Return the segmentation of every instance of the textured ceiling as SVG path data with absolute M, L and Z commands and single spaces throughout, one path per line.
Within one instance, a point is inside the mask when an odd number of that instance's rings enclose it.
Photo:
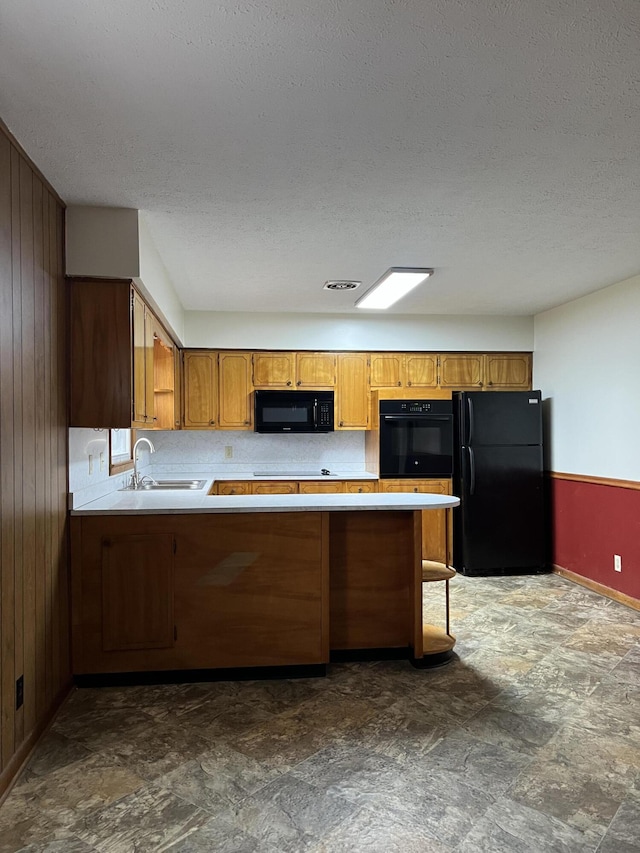
M 390 266 L 430 266 L 437 272 L 420 292 L 411 294 L 390 310 L 400 313 L 458 314 L 465 313 L 531 314 L 640 273 L 640 3 L 636 0 L 260 0 L 253 2 L 196 0 L 2 0 L 0 7 L 0 116 L 66 202 L 144 209 L 149 228 L 186 309 L 328 312 L 352 311 L 355 298 Z M 328 278 L 354 278 L 364 281 L 358 292 L 332 293 L 321 288 Z

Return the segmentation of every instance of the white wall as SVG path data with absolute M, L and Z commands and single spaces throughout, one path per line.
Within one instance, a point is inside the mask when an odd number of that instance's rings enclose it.
M 91 206 L 71 206 L 66 209 L 65 231 L 66 239 L 66 275 L 129 279 L 134 280 L 169 331 L 174 335 L 178 344 L 184 344 L 184 310 L 147 227 L 142 213 L 135 209 L 115 208 Z
M 177 343 L 184 344 L 184 310 L 167 271 L 153 241 L 145 221 L 143 213 L 139 212 L 138 223 L 140 272 L 136 282 L 150 299 L 154 308 L 163 322 L 177 339 Z
M 542 389 L 547 421 L 547 467 L 553 471 L 640 481 L 640 446 L 638 425 L 640 417 L 640 275 L 536 316 L 534 322 L 534 387 Z
M 185 312 L 185 345 L 189 347 L 219 348 L 279 349 L 375 350 L 480 351 L 531 351 L 533 347 L 533 317 L 463 316 L 415 316 L 401 315 L 381 316 L 342 314 L 329 315 L 214 312 Z
M 133 209 L 87 206 L 68 206 L 65 212 L 65 262 L 67 275 L 76 276 L 91 276 L 107 278 L 133 278 L 139 275 L 138 211 Z

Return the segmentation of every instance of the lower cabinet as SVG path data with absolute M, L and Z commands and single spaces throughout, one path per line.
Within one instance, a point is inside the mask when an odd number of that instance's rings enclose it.
M 283 494 L 294 494 L 298 493 L 298 486 L 297 482 L 289 481 L 273 481 L 251 482 L 251 494 L 257 495 L 260 494 L 272 495 Z
M 451 525 L 447 523 L 447 514 L 451 510 L 430 510 L 422 512 L 422 558 L 447 564 L 450 562 L 452 534 Z M 385 479 L 379 481 L 379 492 L 409 492 L 439 494 L 447 495 L 451 493 L 450 481 L 445 479 L 441 480 L 433 479 Z
M 173 535 L 168 533 L 148 534 L 129 533 L 102 536 L 100 543 L 101 560 L 102 648 L 105 652 L 115 651 L 164 649 L 173 647 L 175 631 L 174 612 L 174 569 L 173 564 L 175 541 Z
M 234 481 L 216 481 L 210 493 L 218 495 L 280 494 L 310 494 L 327 493 L 331 494 L 346 493 L 373 493 L 378 491 L 376 480 L 325 480 L 281 481 L 277 480 L 263 481 L 244 480 Z
M 251 494 L 251 485 L 249 481 L 220 481 L 215 483 L 210 493 L 210 494 L 223 495 L 247 495 Z
M 73 674 L 210 668 L 320 664 L 328 660 L 328 603 L 325 589 L 328 572 L 327 522 L 325 513 L 268 513 L 183 515 L 72 517 L 72 548 Z

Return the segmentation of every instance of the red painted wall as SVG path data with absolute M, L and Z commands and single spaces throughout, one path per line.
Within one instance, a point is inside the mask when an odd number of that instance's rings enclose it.
M 640 600 L 640 490 L 551 478 L 550 486 L 552 541 L 552 561 L 556 565 Z M 614 553 L 622 557 L 622 573 L 614 572 L 613 565 Z

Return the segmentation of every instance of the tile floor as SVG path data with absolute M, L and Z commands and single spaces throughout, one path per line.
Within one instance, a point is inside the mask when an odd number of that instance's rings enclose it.
M 325 679 L 75 690 L 0 811 L 0 851 L 28 853 L 145 853 L 149 851 L 240 853 L 352 853 L 519 853 L 526 851 L 640 853 L 640 614 L 553 575 L 489 579 L 456 578 L 451 582 L 452 618 L 459 659 L 438 670 L 416 670 L 406 661 L 334 665 Z M 425 607 L 430 621 L 438 620 L 440 584 L 425 585 Z

